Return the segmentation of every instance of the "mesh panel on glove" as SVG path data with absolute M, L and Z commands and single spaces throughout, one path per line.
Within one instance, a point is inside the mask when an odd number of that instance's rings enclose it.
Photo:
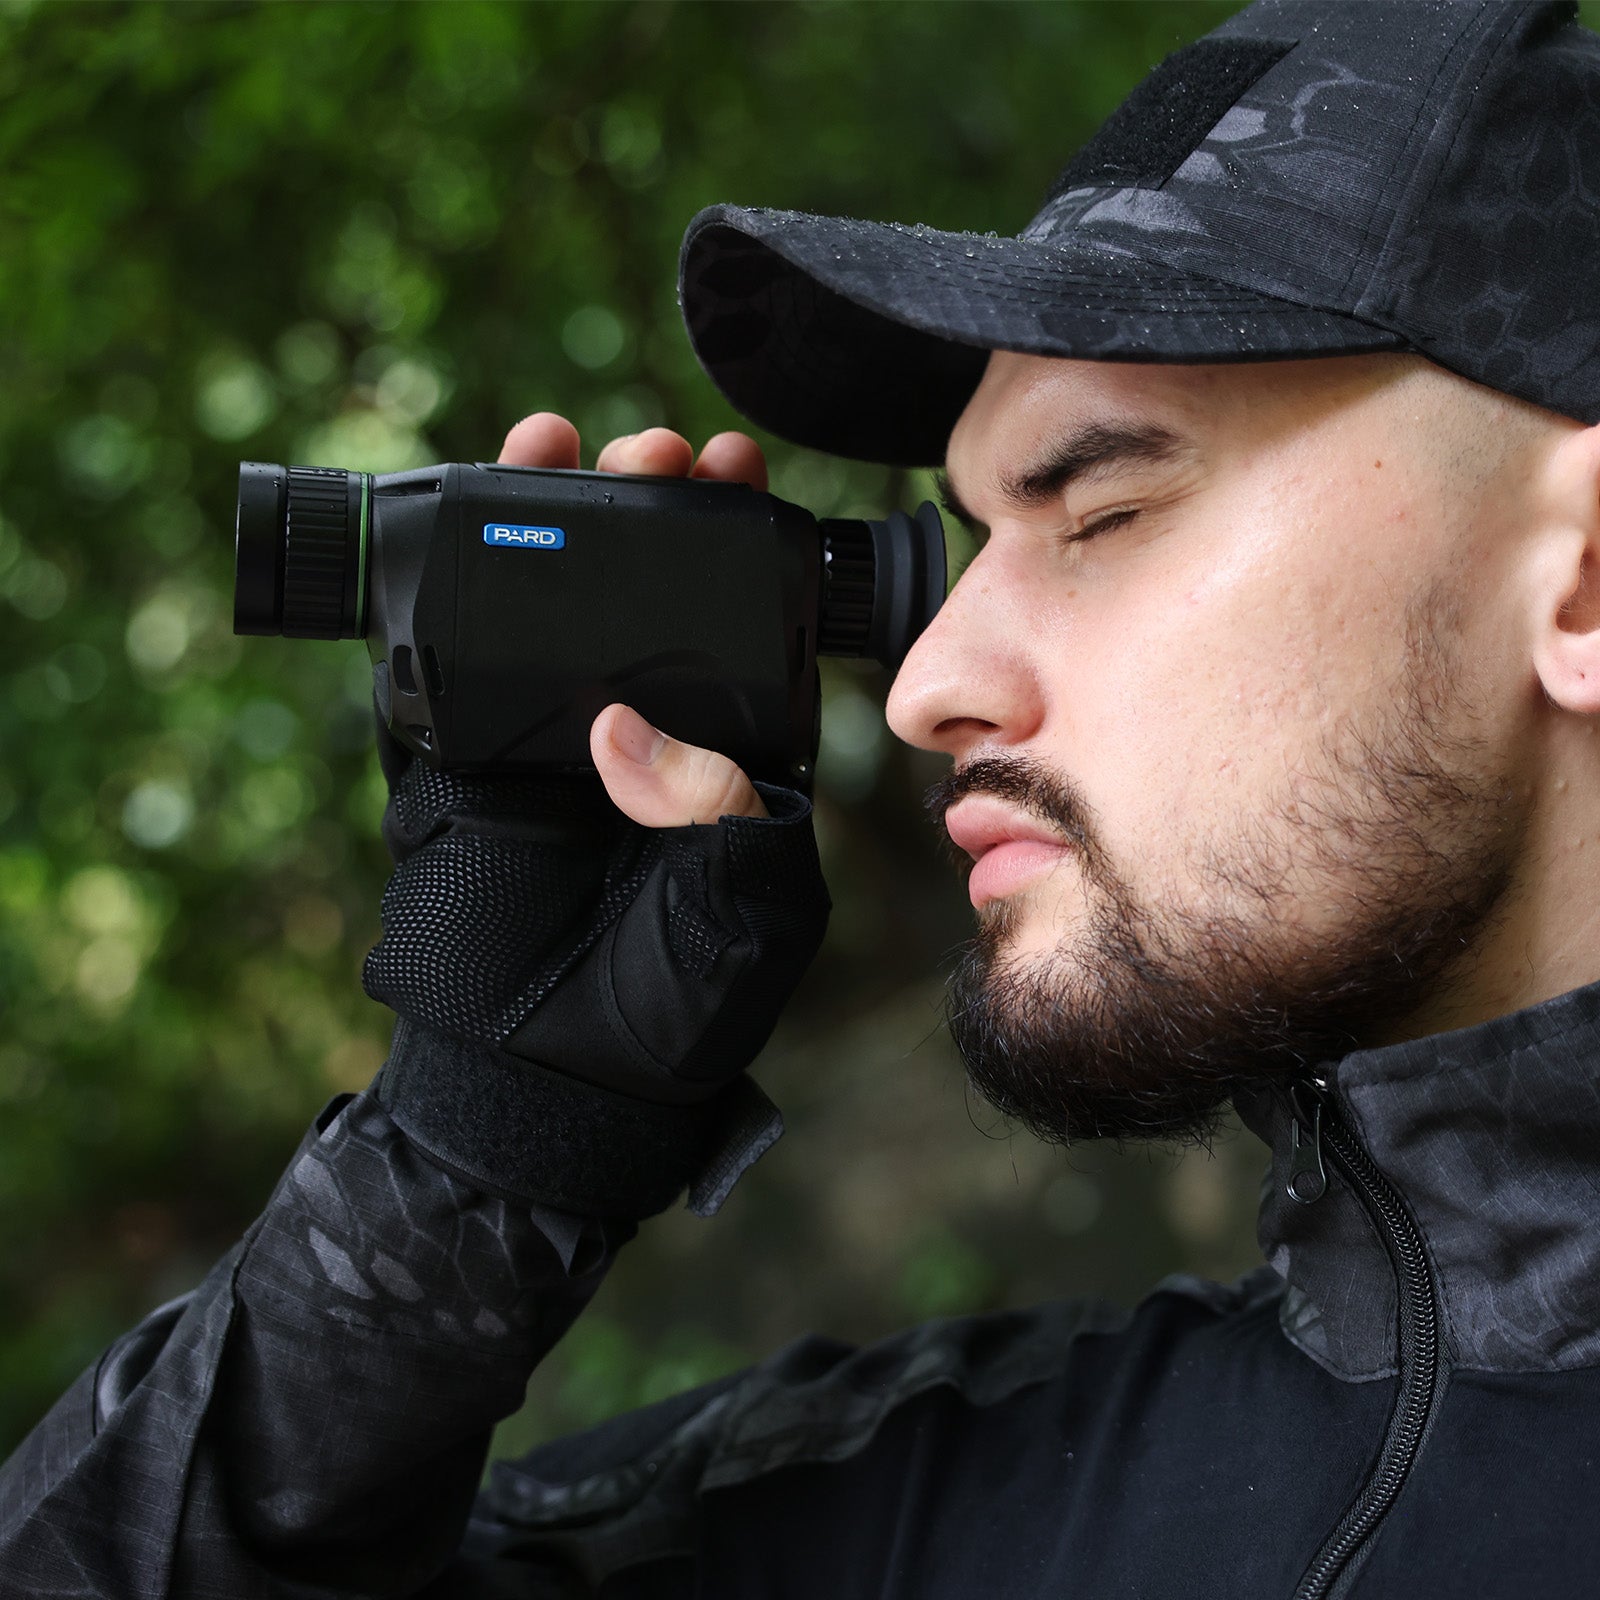
M 470 823 L 476 831 L 492 835 L 507 834 L 584 851 L 605 850 L 618 832 L 630 826 L 611 805 L 599 778 L 554 778 L 454 773 L 436 770 L 415 759 L 396 778 L 391 776 L 391 799 L 383 820 L 383 836 L 397 862 L 429 839 L 457 824 Z
M 464 1038 L 496 1043 L 504 1039 L 637 894 L 656 850 L 646 836 L 623 840 L 611 861 L 507 833 L 495 835 L 445 835 L 406 857 L 391 879 L 382 902 L 384 937 L 367 958 L 363 979 L 367 992 L 402 1013 Z

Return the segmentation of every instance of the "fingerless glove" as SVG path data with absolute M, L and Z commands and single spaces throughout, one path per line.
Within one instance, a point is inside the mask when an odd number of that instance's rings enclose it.
M 382 902 L 383 937 L 366 959 L 364 987 L 401 1017 L 378 1095 L 407 1135 L 432 1159 L 478 1186 L 593 1216 L 643 1217 L 663 1208 L 688 1184 L 696 1211 L 715 1210 L 740 1172 L 776 1138 L 782 1121 L 742 1071 L 765 1044 L 790 993 L 819 946 L 830 908 L 812 832 L 810 803 L 793 791 L 757 786 L 771 814 L 655 831 L 633 824 L 612 806 L 598 779 L 451 774 L 412 760 L 384 733 L 379 744 L 392 789 L 382 831 L 397 865 Z

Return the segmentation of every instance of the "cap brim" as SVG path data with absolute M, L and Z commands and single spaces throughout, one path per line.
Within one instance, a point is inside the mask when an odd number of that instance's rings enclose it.
M 941 462 L 951 430 L 981 377 L 989 351 L 1000 349 L 1059 357 L 1180 363 L 1229 362 L 1352 354 L 1408 347 L 1395 333 L 1334 312 L 1298 305 L 1068 239 L 1039 241 L 718 205 L 699 213 L 686 232 L 680 263 L 680 297 L 691 343 L 708 374 L 740 413 L 777 435 L 832 454 L 915 467 Z

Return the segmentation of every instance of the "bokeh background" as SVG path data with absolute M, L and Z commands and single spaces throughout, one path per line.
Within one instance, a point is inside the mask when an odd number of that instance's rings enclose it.
M 34 4 L 0 2 L 0 1324 L 0 1454 L 120 1329 L 193 1282 L 254 1216 L 309 1120 L 333 1092 L 365 1086 L 384 1056 L 391 1018 L 359 988 L 388 863 L 376 830 L 384 792 L 370 745 L 369 663 L 360 645 L 237 638 L 231 633 L 232 507 L 240 458 L 385 470 L 494 455 L 509 423 L 535 408 L 571 414 L 587 446 L 664 421 L 700 440 L 737 422 L 694 365 L 674 307 L 676 245 L 698 208 L 723 200 L 1014 233 L 1072 152 L 1151 65 L 1228 14 L 1229 4 L 851 0 L 332 3 Z M 817 819 L 836 908 L 826 948 L 757 1069 L 791 1128 L 712 1224 L 675 1212 L 649 1225 L 501 1432 L 505 1450 L 706 1378 L 812 1328 L 862 1340 L 923 1317 L 1082 1292 L 1130 1301 L 1165 1271 L 1230 1275 L 1250 1264 L 1260 1148 L 1236 1135 L 1206 1155 L 1042 1149 L 969 1098 L 941 1024 L 942 978 L 971 918 L 959 879 L 937 858 L 918 798 L 939 767 L 895 745 L 882 726 L 883 674 L 828 663 Z M 877 515 L 929 492 L 920 476 L 840 463 L 769 440 L 774 491 L 822 515 Z

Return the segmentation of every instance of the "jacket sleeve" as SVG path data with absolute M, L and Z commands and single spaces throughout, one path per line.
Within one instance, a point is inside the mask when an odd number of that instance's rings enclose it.
M 6 1595 L 140 1600 L 415 1595 L 452 1561 L 462 1540 L 494 1424 L 519 1407 L 528 1375 L 588 1300 L 633 1224 L 591 1221 L 483 1192 L 420 1157 L 370 1091 L 333 1101 L 309 1132 L 259 1220 L 192 1294 L 154 1312 L 87 1370 L 0 1470 L 0 1566 Z

